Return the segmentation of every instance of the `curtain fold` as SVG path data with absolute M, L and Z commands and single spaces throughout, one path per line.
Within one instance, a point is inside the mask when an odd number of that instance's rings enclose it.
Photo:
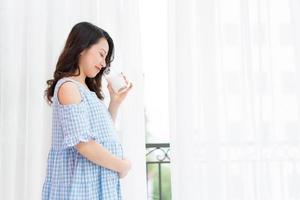
M 45 178 L 47 157 L 51 142 L 51 109 L 42 97 L 46 85 L 45 81 L 52 77 L 58 57 L 73 25 L 81 21 L 88 21 L 106 30 L 113 38 L 116 47 L 115 61 L 131 79 L 135 86 L 120 109 L 117 124 L 124 146 L 126 156 L 132 160 L 133 167 L 127 178 L 122 180 L 124 199 L 145 199 L 146 191 L 146 185 L 144 143 L 144 127 L 142 121 L 143 112 L 142 97 L 143 86 L 139 55 L 140 42 L 139 38 L 138 5 L 138 1 L 134 0 L 130 1 L 126 4 L 122 1 L 67 1 L 47 1 L 43 0 L 15 1 L 2 0 L 0 4 L 0 23 L 1 27 L 0 38 L 0 150 L 0 199 L 41 199 L 42 184 Z
M 299 45 L 298 41 L 299 19 L 299 5 L 297 1 L 270 0 L 255 1 L 239 0 L 187 1 L 177 0 L 169 2 L 169 86 L 170 125 L 171 137 L 172 199 L 204 199 L 208 200 L 237 199 L 253 200 L 282 199 L 295 199 L 300 198 L 300 194 L 297 189 L 300 185 L 300 151 L 299 82 L 298 78 L 299 70 L 297 59 Z

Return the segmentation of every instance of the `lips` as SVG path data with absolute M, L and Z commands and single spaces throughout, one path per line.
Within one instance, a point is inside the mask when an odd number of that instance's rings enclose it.
M 95 66 L 96 70 L 99 72 L 101 68 L 97 66 Z

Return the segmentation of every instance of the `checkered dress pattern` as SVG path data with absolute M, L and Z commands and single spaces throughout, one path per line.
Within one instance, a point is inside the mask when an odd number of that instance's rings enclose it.
M 79 82 L 69 78 L 62 78 L 57 82 L 52 100 L 53 100 L 52 108 L 53 108 L 52 117 L 52 141 L 51 148 L 48 155 L 48 162 L 46 179 L 43 185 L 42 196 L 42 200 L 121 200 L 121 191 L 118 173 L 109 169 L 97 165 L 88 160 L 84 157 L 76 150 L 75 145 L 82 141 L 94 140 L 116 156 L 123 158 L 122 148 L 110 114 L 105 104 L 97 97 L 95 93 L 89 90 Z M 57 92 L 60 86 L 67 81 L 72 81 L 77 85 L 82 97 L 82 102 L 75 104 L 63 105 L 59 103 L 57 96 Z

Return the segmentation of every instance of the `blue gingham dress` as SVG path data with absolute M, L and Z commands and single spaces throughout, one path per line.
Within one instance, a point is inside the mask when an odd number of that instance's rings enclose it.
M 119 141 L 115 127 L 110 114 L 105 104 L 97 97 L 95 93 L 91 91 L 79 82 L 69 78 L 62 78 L 57 82 L 52 100 L 53 115 L 52 126 L 52 143 L 50 151 L 48 155 L 48 162 L 46 179 L 43 185 L 42 196 L 42 200 L 121 200 L 121 191 L 119 177 L 118 173 L 109 169 L 97 165 L 85 158 L 76 150 L 75 145 L 82 141 L 88 141 L 93 139 L 100 144 L 117 157 L 123 158 L 122 146 Z M 59 103 L 57 96 L 57 92 L 60 86 L 67 81 L 72 81 L 77 85 L 82 97 L 82 101 L 78 104 L 63 105 Z

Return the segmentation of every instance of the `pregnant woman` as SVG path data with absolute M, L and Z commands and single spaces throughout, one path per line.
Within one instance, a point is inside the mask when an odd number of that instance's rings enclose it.
M 109 67 L 113 59 L 114 51 L 114 46 L 113 41 L 107 32 L 100 28 L 88 22 L 82 22 L 75 25 L 70 32 L 63 50 L 57 62 L 53 79 L 47 81 L 48 87 L 45 92 L 46 99 L 52 108 L 52 142 L 50 151 L 48 157 L 47 174 L 43 185 L 42 196 L 42 200 L 122 200 L 121 191 L 119 179 L 126 176 L 131 167 L 131 162 L 123 157 L 122 147 L 119 140 L 114 124 L 119 106 L 126 97 L 133 84 L 127 82 L 125 75 L 124 78 L 129 87 L 120 93 L 114 91 L 109 82 L 108 87 L 110 95 L 110 101 L 108 109 L 103 102 L 104 98 L 101 85 L 104 70 Z

